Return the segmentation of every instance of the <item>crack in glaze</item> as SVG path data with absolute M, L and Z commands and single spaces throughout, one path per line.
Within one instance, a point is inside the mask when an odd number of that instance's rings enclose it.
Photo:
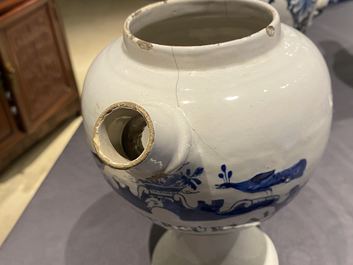
M 171 47 L 171 51 L 173 59 L 174 62 L 176 67 L 177 73 L 177 78 L 175 86 L 175 90 L 177 106 L 180 107 L 178 93 L 178 87 L 180 75 L 180 70 L 176 60 L 176 57 L 175 56 L 173 47 Z

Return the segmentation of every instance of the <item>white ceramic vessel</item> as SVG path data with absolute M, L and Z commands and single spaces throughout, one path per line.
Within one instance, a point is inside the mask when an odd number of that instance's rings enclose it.
M 113 42 L 96 58 L 87 75 L 82 96 L 82 109 L 85 128 L 91 148 L 107 179 L 116 191 L 146 216 L 165 227 L 180 231 L 206 234 L 229 231 L 233 228 L 252 226 L 268 218 L 290 201 L 307 182 L 322 154 L 329 135 L 332 111 L 332 103 L 329 74 L 323 58 L 312 42 L 300 32 L 281 23 L 277 11 L 267 3 L 251 0 L 206 1 L 172 0 L 150 5 L 137 11 L 127 18 L 124 28 L 123 37 Z

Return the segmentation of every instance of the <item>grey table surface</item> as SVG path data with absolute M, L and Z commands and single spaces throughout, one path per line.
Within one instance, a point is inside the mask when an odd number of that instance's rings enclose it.
M 150 263 L 150 253 L 163 230 L 141 216 L 111 190 L 96 167 L 87 147 L 81 127 L 75 134 L 0 250 L 0 265 L 113 265 L 119 264 L 146 265 Z M 331 137 L 327 149 L 321 162 L 312 179 L 295 200 L 264 224 L 263 228 L 273 240 L 277 248 L 281 265 L 353 265 L 353 2 L 347 2 L 328 9 L 317 19 L 307 33 L 310 38 L 316 43 L 322 52 L 329 66 L 332 78 L 334 101 L 334 118 Z

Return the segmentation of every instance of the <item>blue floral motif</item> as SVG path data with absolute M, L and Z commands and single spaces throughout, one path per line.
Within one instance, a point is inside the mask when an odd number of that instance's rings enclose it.
M 276 173 L 275 170 L 273 170 L 266 172 L 260 173 L 256 175 L 250 179 L 242 182 L 235 183 L 231 183 L 228 178 L 224 178 L 220 175 L 225 176 L 226 165 L 221 165 L 221 171 L 224 173 L 220 173 L 219 177 L 223 179 L 224 183 L 215 185 L 217 189 L 226 189 L 230 188 L 242 191 L 242 192 L 253 193 L 267 191 L 272 191 L 272 187 L 283 183 L 287 183 L 297 178 L 301 177 L 304 173 L 307 163 L 305 159 L 301 159 L 300 161 L 295 164 L 291 167 L 282 171 Z
M 230 180 L 232 176 L 232 171 L 227 171 L 227 168 L 225 164 L 224 164 L 222 165 L 221 166 L 221 170 L 222 172 L 218 174 L 218 177 L 222 179 L 226 183 L 230 183 Z
M 152 192 L 157 191 L 155 192 L 159 192 L 169 193 L 171 197 L 177 193 L 197 193 L 197 187 L 203 182 L 199 179 L 205 170 L 201 167 L 197 167 L 193 172 L 189 168 L 184 171 L 180 168 L 176 173 L 169 176 L 156 179 L 148 179 L 139 181 L 139 187 L 143 187 Z M 187 189 L 189 186 L 192 190 L 191 191 Z
M 200 167 L 192 169 L 186 164 L 174 174 L 156 179 L 139 180 L 137 183 L 137 192 L 131 192 L 130 187 L 122 184 L 113 177 L 106 176 L 106 178 L 113 188 L 125 199 L 140 209 L 150 214 L 154 208 L 161 208 L 170 211 L 179 216 L 180 219 L 186 221 L 203 221 L 218 220 L 243 214 L 256 210 L 271 206 L 277 210 L 289 202 L 298 192 L 302 186 L 297 185 L 287 194 L 281 195 L 266 195 L 262 194 L 251 199 L 245 199 L 236 201 L 232 204 L 225 204 L 225 200 L 222 198 L 209 201 L 200 200 L 190 203 L 188 196 L 199 193 L 198 187 L 202 184 L 201 176 L 205 173 L 204 168 Z M 229 188 L 251 193 L 270 190 L 272 186 L 288 182 L 303 175 L 306 165 L 306 160 L 304 158 L 288 169 L 278 172 L 272 171 L 261 173 L 246 181 L 238 183 L 232 183 L 231 179 L 233 175 L 233 171 L 228 169 L 225 164 L 221 165 L 218 177 L 223 180 L 222 184 L 216 185 L 216 189 L 227 189 Z M 265 210 L 263 218 L 269 217 L 269 212 Z
M 194 190 L 196 190 L 198 185 L 199 185 L 203 182 L 198 178 L 203 174 L 205 168 L 199 167 L 192 172 L 190 169 L 186 169 L 186 171 L 185 172 L 181 171 L 178 173 L 173 175 L 173 178 L 180 180 L 181 184 L 182 182 L 183 187 L 190 187 Z
M 213 200 L 209 203 L 201 200 L 197 202 L 196 206 L 189 205 L 184 195 L 169 196 L 166 194 L 161 194 L 145 192 L 138 196 L 135 196 L 130 190 L 128 186 L 123 187 L 121 184 L 114 179 L 111 180 L 114 182 L 113 187 L 117 186 L 116 190 L 121 196 L 140 209 L 151 214 L 153 209 L 158 208 L 162 208 L 170 211 L 179 216 L 180 219 L 186 221 L 193 221 L 218 220 L 250 212 L 254 210 L 273 205 L 281 198 L 277 195 L 263 196 L 259 198 L 248 200 L 241 200 L 236 202 L 230 207 L 226 209 L 223 209 L 224 203 L 224 199 Z

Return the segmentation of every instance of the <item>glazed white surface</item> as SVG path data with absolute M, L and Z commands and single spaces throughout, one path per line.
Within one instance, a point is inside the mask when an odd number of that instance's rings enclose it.
M 278 257 L 272 241 L 264 232 L 257 227 L 252 227 L 245 229 L 239 229 L 234 232 L 225 234 L 209 236 L 206 241 L 204 236 L 181 233 L 173 231 L 167 231 L 158 242 L 152 256 L 151 265 L 181 265 L 207 264 L 228 265 L 240 264 L 245 265 L 278 265 Z
M 191 145 L 189 153 L 185 161 L 191 169 L 203 167 L 202 183 L 198 188 L 199 193 L 190 194 L 187 198 L 190 205 L 195 207 L 200 200 L 210 203 L 214 200 L 224 199 L 223 209 L 231 207 L 235 201 L 258 198 L 269 195 L 268 191 L 257 193 L 247 193 L 233 189 L 225 190 L 213 188 L 221 181 L 218 177 L 222 163 L 233 172 L 232 181 L 239 182 L 247 180 L 259 173 L 273 170 L 280 171 L 290 167 L 301 159 L 307 159 L 307 166 L 303 176 L 290 182 L 274 186 L 271 193 L 281 197 L 280 202 L 284 200 L 292 188 L 304 185 L 322 155 L 329 135 L 332 112 L 332 100 L 329 74 L 323 58 L 312 42 L 301 33 L 283 24 L 275 26 L 275 37 L 261 35 L 258 40 L 263 43 L 263 49 L 253 50 L 236 42 L 225 47 L 214 45 L 198 52 L 198 48 L 190 48 L 197 54 L 188 54 L 187 50 L 165 46 L 148 48 L 135 46 L 130 39 L 117 39 L 96 58 L 89 71 L 85 83 L 82 98 L 82 111 L 88 142 L 93 138 L 94 125 L 100 114 L 111 105 L 120 102 L 132 102 L 148 110 L 149 106 L 167 105 L 182 112 L 191 130 Z M 262 220 L 272 215 L 277 210 L 273 207 L 266 207 L 243 214 L 218 220 L 193 222 L 180 220 L 175 214 L 161 208 L 153 208 L 152 213 L 144 213 L 152 219 L 174 226 L 188 227 L 193 226 L 207 227 L 239 225 L 257 220 Z M 138 196 L 138 183 L 132 171 L 115 169 L 105 165 L 104 171 L 107 176 L 116 180 L 123 186 L 128 186 L 131 192 Z M 176 140 L 172 137 L 164 136 L 165 145 Z

